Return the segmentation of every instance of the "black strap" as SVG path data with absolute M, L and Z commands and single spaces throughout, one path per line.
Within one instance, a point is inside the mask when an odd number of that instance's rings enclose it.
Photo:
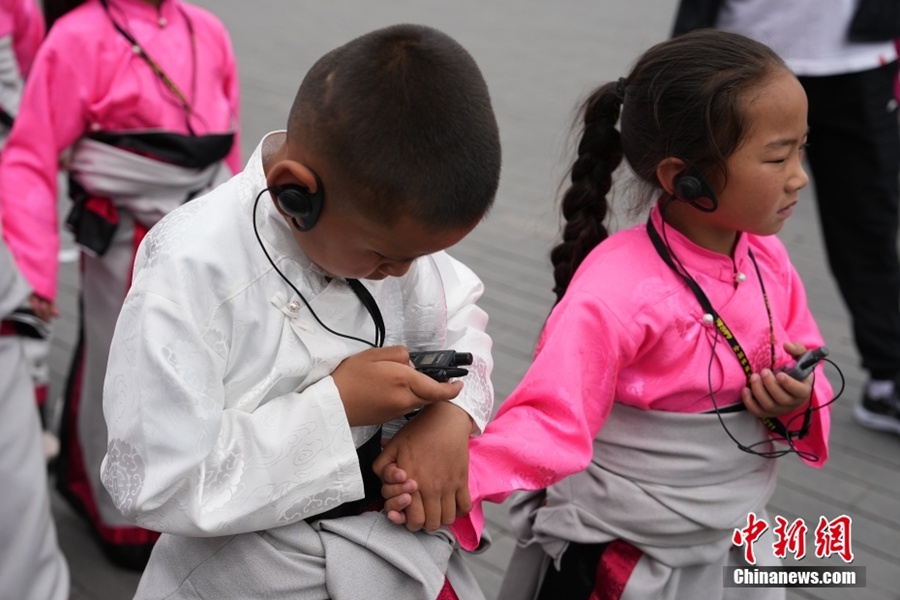
M 715 325 L 726 341 L 745 373 L 748 383 L 753 372 L 752 367 L 746 354 L 734 334 L 714 308 L 706 295 L 694 279 L 677 267 L 668 249 L 656 230 L 650 218 L 647 220 L 647 232 L 657 252 L 663 260 L 686 284 L 697 299 L 704 311 L 713 317 Z M 799 431 L 789 431 L 779 419 L 766 417 L 760 419 L 767 428 L 787 440 L 805 437 L 808 433 L 811 417 L 811 405 L 805 413 L 803 425 Z M 767 310 L 771 321 L 771 312 L 759 268 L 751 251 L 748 247 L 748 254 L 752 261 L 761 285 Z M 742 404 L 738 404 L 738 410 L 745 409 Z M 774 357 L 774 344 L 772 350 Z
M 113 147 L 152 158 L 159 161 L 191 169 L 204 169 L 227 157 L 233 146 L 234 140 L 234 133 L 195 135 L 185 135 L 169 131 L 99 131 L 86 133 L 85 137 Z
M 14 311 L 5 318 L 0 321 L 0 335 L 17 335 L 23 337 L 38 339 L 48 339 L 51 331 L 49 325 L 41 319 L 29 308 L 22 308 Z
M 8 129 L 12 129 L 14 122 L 14 117 L 7 111 L 2 107 L 0 107 L 0 124 Z
M 373 507 L 382 500 L 381 491 L 381 480 L 374 472 L 372 467 L 375 460 L 381 451 L 381 428 L 357 450 L 357 454 L 364 486 L 364 497 L 359 500 L 344 503 L 326 512 L 307 518 L 307 523 L 323 519 L 332 519 L 360 514 Z M 363 284 L 357 279 L 345 279 L 348 285 L 369 313 L 375 325 L 375 347 L 382 347 L 385 341 L 386 329 L 382 314 L 373 296 Z
M 369 313 L 375 325 L 375 347 L 382 347 L 385 342 L 386 329 L 384 320 L 381 312 L 374 298 L 364 285 L 356 279 L 346 279 L 347 283 Z

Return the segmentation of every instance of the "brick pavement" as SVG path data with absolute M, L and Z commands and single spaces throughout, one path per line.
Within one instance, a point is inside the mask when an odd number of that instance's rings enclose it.
M 231 31 L 241 71 L 245 157 L 264 132 L 281 127 L 298 83 L 310 64 L 327 50 L 370 29 L 398 22 L 415 22 L 433 25 L 456 37 L 472 52 L 488 79 L 501 129 L 504 151 L 504 170 L 497 203 L 488 220 L 452 251 L 482 277 L 488 287 L 482 305 L 492 314 L 489 330 L 495 339 L 496 383 L 499 404 L 525 371 L 539 328 L 552 303 L 548 252 L 560 225 L 555 200 L 572 142 L 567 134 L 577 101 L 596 83 L 620 76 L 643 49 L 667 35 L 676 0 L 620 0 L 611 2 L 514 0 L 440 2 L 433 0 L 415 3 L 401 1 L 305 3 L 258 0 L 251 5 L 237 0 L 199 0 L 223 19 Z M 790 459 L 782 460 L 779 486 L 769 506 L 771 514 L 814 521 L 820 516 L 852 515 L 855 564 L 867 567 L 867 588 L 858 590 L 797 589 L 788 593 L 788 598 L 859 598 L 877 600 L 898 597 L 900 548 L 900 438 L 865 431 L 852 422 L 851 411 L 863 379 L 849 335 L 846 313 L 825 267 L 810 192 L 781 235 L 807 285 L 811 306 L 847 379 L 847 391 L 833 412 L 832 457 L 826 468 L 815 472 Z M 102 557 L 83 526 L 57 497 L 53 501 L 62 543 L 73 570 L 73 600 L 117 600 L 131 598 L 139 577 L 111 566 Z M 489 600 L 495 595 L 513 545 L 503 505 L 486 508 L 495 545 L 488 551 L 469 560 Z M 57 325 L 53 354 L 53 388 L 58 394 L 75 335 L 77 271 L 71 262 L 62 269 L 62 317 Z

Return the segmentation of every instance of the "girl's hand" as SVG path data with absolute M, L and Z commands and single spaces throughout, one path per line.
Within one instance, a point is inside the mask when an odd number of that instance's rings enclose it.
M 761 418 L 781 416 L 795 411 L 803 407 L 810 401 L 814 374 L 810 374 L 806 379 L 799 381 L 782 372 L 774 373 L 768 369 L 764 369 L 759 373 L 754 373 L 750 378 L 749 386 L 742 390 L 742 400 L 748 411 L 755 416 Z M 791 342 L 785 342 L 784 347 L 787 352 L 796 358 L 803 354 L 806 350 L 804 345 Z
M 385 500 L 384 507 L 387 516 L 390 521 L 398 525 L 405 524 L 407 520 L 405 510 L 413 504 L 413 494 L 418 491 L 418 485 L 416 481 L 409 479 L 405 471 L 400 468 L 393 462 L 384 466 L 379 474 L 383 482 L 381 492 Z M 424 510 L 424 506 L 417 506 L 415 510 Z

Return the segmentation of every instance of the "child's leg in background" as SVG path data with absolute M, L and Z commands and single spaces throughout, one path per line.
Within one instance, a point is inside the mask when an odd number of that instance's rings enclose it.
M 46 461 L 51 462 L 59 455 L 59 440 L 56 434 L 52 403 L 48 402 L 50 382 L 50 370 L 48 360 L 53 338 L 40 339 L 34 338 L 22 338 L 23 349 L 27 365 L 31 378 L 43 432 L 43 448 Z
M 3 483 L 3 497 L 4 509 L 0 516 L 0 593 L 5 597 L 27 600 L 61 600 L 68 597 L 69 587 L 68 567 L 57 543 L 55 528 L 50 512 L 48 483 L 40 436 L 40 423 L 36 413 L 34 395 L 21 337 L 17 335 L 0 335 L 0 411 L 4 417 L 0 421 L 0 479 Z

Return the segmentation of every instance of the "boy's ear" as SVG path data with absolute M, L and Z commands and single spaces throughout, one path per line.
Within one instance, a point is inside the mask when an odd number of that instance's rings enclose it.
M 667 194 L 674 196 L 675 182 L 678 177 L 688 169 L 683 160 L 675 157 L 667 157 L 658 163 L 656 170 L 656 176 L 660 186 L 664 189 Z
M 296 185 L 301 187 L 314 194 L 320 191 L 317 178 L 313 173 L 311 169 L 300 163 L 292 160 L 282 160 L 271 166 L 267 174 L 267 187 L 272 187 L 281 188 L 287 185 Z
M 295 161 L 289 160 L 283 160 L 272 165 L 267 174 L 267 186 L 272 197 L 277 211 L 284 217 L 300 232 L 306 232 L 313 228 L 318 220 L 321 213 L 324 199 L 324 190 L 320 179 L 311 169 Z

